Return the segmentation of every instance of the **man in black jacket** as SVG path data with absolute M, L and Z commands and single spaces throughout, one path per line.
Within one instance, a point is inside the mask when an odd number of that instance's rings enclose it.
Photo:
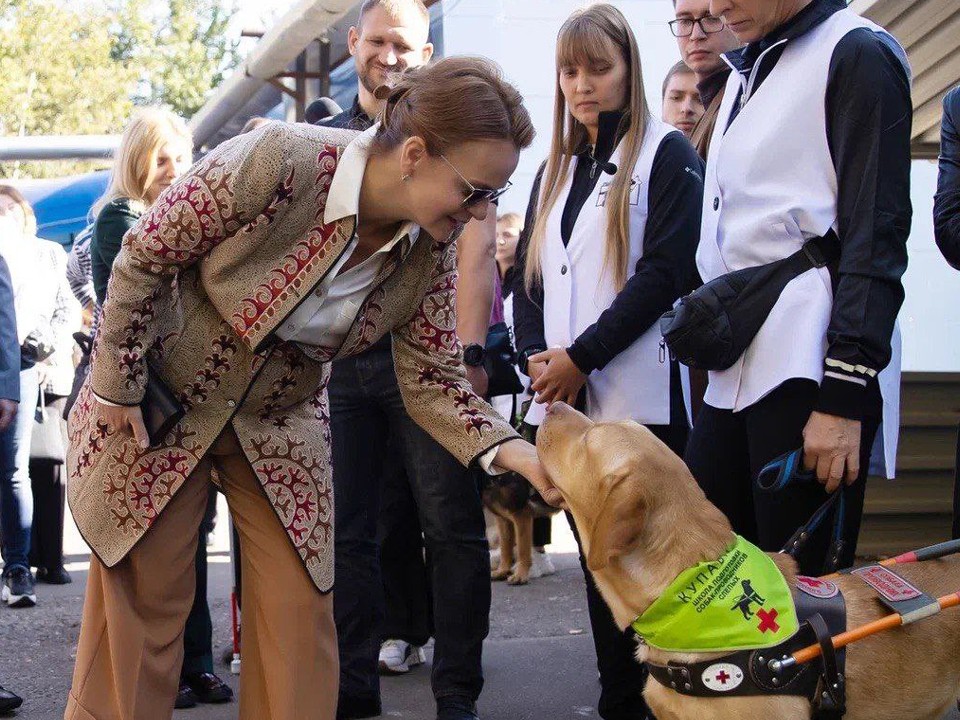
M 951 266 L 960 270 L 960 88 L 956 88 L 945 97 L 941 131 L 941 149 L 939 163 L 938 187 L 934 207 L 934 225 L 936 241 L 941 251 Z M 958 434 L 955 489 L 954 493 L 953 538 L 960 537 L 960 434 Z
M 488 632 L 491 596 L 489 555 L 484 530 L 482 506 L 474 474 L 462 466 L 407 415 L 398 391 L 389 335 L 361 355 L 334 362 L 329 386 L 336 521 L 335 558 L 337 585 L 334 603 L 341 663 L 338 720 L 379 716 L 381 708 L 378 667 L 386 674 L 401 673 L 424 661 L 423 646 L 432 634 L 435 638 L 432 684 L 439 720 L 476 720 L 475 702 L 484 684 L 481 663 L 482 643 Z M 371 128 L 382 104 L 373 94 L 393 73 L 425 64 L 431 57 L 428 12 L 420 0 L 368 0 L 362 4 L 358 26 L 350 29 L 348 43 L 358 73 L 358 94 L 350 109 L 316 124 L 359 130 Z M 457 333 L 464 346 L 467 375 L 477 394 L 485 395 L 488 381 L 481 361 L 494 295 L 496 215 L 490 211 L 485 222 L 471 221 L 458 240 L 458 304 Z M 383 438 L 376 446 L 357 438 Z M 431 562 L 424 566 L 424 539 Z

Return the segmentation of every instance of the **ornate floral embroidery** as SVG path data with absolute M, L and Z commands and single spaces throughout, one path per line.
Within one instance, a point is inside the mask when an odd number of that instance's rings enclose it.
M 292 289 L 300 290 L 304 277 L 324 258 L 335 244 L 337 235 L 338 223 L 322 224 L 322 212 L 337 163 L 338 149 L 332 146 L 324 146 L 318 156 L 317 201 L 319 223 L 268 273 L 267 278 L 256 287 L 253 292 L 241 301 L 239 311 L 232 315 L 232 325 L 237 334 L 244 338 L 259 329 L 264 319 L 273 317 L 282 303 L 287 300 Z
M 325 561 L 333 538 L 333 495 L 327 460 L 314 455 L 313 449 L 302 440 L 288 435 L 258 436 L 250 441 L 248 451 L 253 469 L 257 475 L 271 504 L 301 557 L 308 566 Z
M 195 380 L 181 391 L 180 399 L 186 409 L 191 409 L 195 404 L 207 402 L 211 393 L 220 386 L 224 374 L 228 372 L 231 366 L 231 360 L 239 348 L 236 337 L 227 323 L 222 322 L 220 328 L 221 334 L 212 340 L 212 351 L 205 357 L 203 366 L 197 371 Z

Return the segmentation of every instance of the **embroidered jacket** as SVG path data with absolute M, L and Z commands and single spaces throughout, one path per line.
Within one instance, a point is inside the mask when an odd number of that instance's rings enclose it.
M 98 556 L 109 567 L 120 561 L 152 524 L 228 422 L 232 424 L 267 497 L 319 590 L 328 591 L 333 585 L 333 498 L 326 385 L 331 360 L 359 353 L 391 331 L 398 379 L 408 413 L 466 466 L 488 449 L 516 436 L 511 427 L 471 390 L 462 366 L 462 348 L 455 333 L 456 242 L 430 238 L 424 231 L 401 263 L 399 251 L 386 261 L 341 347 L 317 347 L 279 341 L 273 331 L 319 283 L 347 247 L 356 225 L 353 217 L 324 225 L 325 200 L 342 151 L 357 132 L 271 122 L 260 130 L 232 139 L 209 154 L 164 194 L 125 237 L 111 276 L 100 330 L 93 353 L 91 371 L 70 417 L 69 500 L 80 531 Z M 140 403 L 148 374 L 153 372 L 178 394 L 188 413 L 159 446 L 142 451 L 128 434 L 112 432 L 102 420 L 94 395 L 123 405 Z

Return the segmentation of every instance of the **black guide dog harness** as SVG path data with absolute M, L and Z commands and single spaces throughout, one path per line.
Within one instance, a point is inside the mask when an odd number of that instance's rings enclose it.
M 845 714 L 845 649 L 835 650 L 831 638 L 846 631 L 846 606 L 838 585 L 832 581 L 800 576 L 792 592 L 800 628 L 794 636 L 772 648 L 738 651 L 709 661 L 660 664 L 648 662 L 649 673 L 657 681 L 683 695 L 712 698 L 769 695 L 804 696 L 811 702 L 816 720 L 839 720 Z M 921 591 L 888 567 L 874 564 L 841 572 L 857 577 L 874 590 L 880 603 L 901 616 L 905 625 L 937 613 L 940 609 L 937 599 Z M 843 529 L 845 510 L 845 495 L 842 484 L 800 529 L 796 531 L 782 551 L 795 556 L 822 522 L 833 512 L 832 543 L 827 557 L 826 572 L 836 570 L 843 548 Z M 802 470 L 801 451 L 797 450 L 777 458 L 763 469 L 758 478 L 760 489 L 768 492 L 779 491 L 792 482 L 810 482 L 814 474 Z M 819 645 L 821 652 L 818 660 L 774 669 L 773 662 L 790 658 L 796 651 L 815 644 Z M 937 555 L 917 550 L 915 561 Z M 925 549 L 934 552 L 945 544 Z

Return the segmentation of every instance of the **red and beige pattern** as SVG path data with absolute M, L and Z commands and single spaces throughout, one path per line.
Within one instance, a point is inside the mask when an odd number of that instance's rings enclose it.
M 91 370 L 70 417 L 69 500 L 80 531 L 108 567 L 119 562 L 155 521 L 226 425 L 231 423 L 268 499 L 318 589 L 328 591 L 333 585 L 333 497 L 330 461 L 330 425 L 326 388 L 332 358 L 361 352 L 391 331 L 401 391 L 412 416 L 465 464 L 515 433 L 473 392 L 465 378 L 455 328 L 455 244 L 436 242 L 423 233 L 407 254 L 396 257 L 362 307 L 341 348 L 316 348 L 275 341 L 273 331 L 317 284 L 349 244 L 354 219 L 323 225 L 324 204 L 340 153 L 356 132 L 273 123 L 218 147 L 167 192 L 127 235 L 114 267 Z M 113 432 L 104 422 L 92 393 L 121 404 L 139 404 L 148 373 L 154 373 L 182 398 L 187 414 L 158 447 L 141 450 L 126 434 Z

